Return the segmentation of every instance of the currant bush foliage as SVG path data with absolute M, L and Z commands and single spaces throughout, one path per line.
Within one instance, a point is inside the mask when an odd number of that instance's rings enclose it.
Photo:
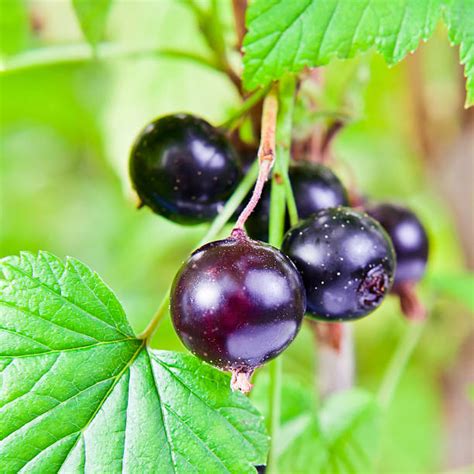
M 447 4 L 444 14 L 445 21 L 448 27 L 449 35 L 450 39 L 453 44 L 459 45 L 460 49 L 460 60 L 465 68 L 465 75 L 467 79 L 467 95 L 466 102 L 467 106 L 474 104 L 474 0 L 450 0 Z
M 97 275 L 79 261 L 69 258 L 65 263 L 50 254 L 41 252 L 37 255 L 22 253 L 20 257 L 7 257 L 0 262 L 0 452 L 3 472 L 116 472 L 255 472 L 253 466 L 265 463 L 268 442 L 261 416 L 243 395 L 230 392 L 228 376 L 202 363 L 191 355 L 147 349 L 145 342 L 136 338 L 116 297 Z
M 106 25 L 107 19 L 113 0 L 96 0 L 92 1 L 88 0 L 71 0 L 82 31 L 90 44 L 94 46 L 102 39 L 103 33 Z
M 465 64 L 468 81 L 468 102 L 472 103 L 474 99 L 474 0 L 396 0 L 389 2 L 381 0 L 299 0 L 291 3 L 281 0 L 256 0 L 250 4 L 246 17 L 248 32 L 244 40 L 244 83 L 247 89 L 253 89 L 279 79 L 287 72 L 297 73 L 305 67 L 321 66 L 336 58 L 349 58 L 374 47 L 390 64 L 394 64 L 416 49 L 420 41 L 430 37 L 443 12 L 449 28 L 451 42 L 461 45 L 461 62 Z
M 281 397 L 285 401 L 281 414 L 281 427 L 278 442 L 278 465 L 280 473 L 293 472 L 342 473 L 372 473 L 378 450 L 378 444 L 380 412 L 373 395 L 359 389 L 351 389 L 331 396 L 316 410 L 317 403 L 314 399 L 311 389 L 298 382 L 286 375 Z M 252 393 L 252 400 L 265 414 L 268 383 L 266 379 L 258 378 Z

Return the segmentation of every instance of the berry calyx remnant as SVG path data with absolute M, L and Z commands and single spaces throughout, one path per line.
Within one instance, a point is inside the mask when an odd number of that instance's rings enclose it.
M 313 318 L 329 321 L 346 321 L 360 318 L 367 315 L 379 306 L 392 285 L 395 268 L 395 254 L 390 239 L 379 223 L 366 214 L 344 207 L 323 210 L 295 226 L 286 234 L 282 248 L 283 252 L 292 259 L 302 276 L 306 291 L 308 311 Z

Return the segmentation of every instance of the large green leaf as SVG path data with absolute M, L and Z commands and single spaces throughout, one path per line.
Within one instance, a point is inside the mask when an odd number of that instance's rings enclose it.
M 255 0 L 249 8 L 246 21 L 248 29 L 244 42 L 244 83 L 248 89 L 267 84 L 273 80 L 279 79 L 285 72 L 298 72 L 307 66 L 312 67 L 324 65 L 334 58 L 348 58 L 373 47 L 384 56 L 388 63 L 393 64 L 400 60 L 408 53 L 416 48 L 421 40 L 426 40 L 431 34 L 439 18 L 442 0 L 297 0 L 290 2 L 283 0 Z
M 394 0 L 389 2 L 382 0 L 297 0 L 290 2 L 283 0 L 255 0 L 248 9 L 247 20 L 248 32 L 244 40 L 244 72 L 243 77 L 246 88 L 253 89 L 279 79 L 287 72 L 297 73 L 305 67 L 315 67 L 324 65 L 335 58 L 350 58 L 373 47 L 384 57 L 389 64 L 394 64 L 416 49 L 421 40 L 427 40 L 433 31 L 443 10 L 451 42 L 460 46 L 460 59 L 465 68 L 467 80 L 467 92 L 466 105 L 474 104 L 474 0 Z
M 466 105 L 474 105 L 474 0 L 448 0 L 444 14 L 445 20 L 448 26 L 450 40 L 455 44 L 460 46 L 460 60 L 465 68 L 465 75 L 467 78 L 467 90 Z
M 84 264 L 70 258 L 65 263 L 50 254 L 40 252 L 37 256 L 25 252 L 19 257 L 7 257 L 0 262 L 0 452 L 3 472 L 120 472 L 254 472 L 253 465 L 265 464 L 268 442 L 261 416 L 243 395 L 230 392 L 228 376 L 188 355 L 148 349 L 143 341 L 135 338 L 120 304 L 108 287 Z
M 92 46 L 95 46 L 102 38 L 108 16 L 113 0 L 71 0 L 80 25 L 85 37 Z
M 248 33 L 245 38 L 244 79 L 247 88 L 252 89 L 260 85 L 264 85 L 275 79 L 279 79 L 285 71 L 298 72 L 306 66 L 319 66 L 327 63 L 333 58 L 349 58 L 374 46 L 390 64 L 400 61 L 407 53 L 414 50 L 422 39 L 426 40 L 431 34 L 440 14 L 440 7 L 442 0 L 394 0 L 389 2 L 382 0 L 297 0 L 293 2 L 287 2 L 283 0 L 255 0 L 250 6 L 247 17 Z

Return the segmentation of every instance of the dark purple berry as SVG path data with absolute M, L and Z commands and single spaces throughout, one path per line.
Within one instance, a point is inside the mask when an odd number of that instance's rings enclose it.
M 241 174 L 237 154 L 221 132 L 202 119 L 189 115 L 180 114 L 162 117 L 149 124 L 138 137 L 131 152 L 130 161 L 130 174 L 133 185 L 143 204 L 149 207 L 155 212 L 171 220 L 184 224 L 194 224 L 210 220 L 217 214 L 236 187 Z
M 337 176 L 328 168 L 320 164 L 300 161 L 292 164 L 289 170 L 289 176 L 295 199 L 299 218 L 304 219 L 321 210 L 328 208 L 348 205 L 348 198 L 346 190 Z M 271 183 L 267 183 L 259 204 L 246 223 L 246 229 L 251 237 L 259 240 L 268 241 L 268 235 Z M 287 215 L 286 222 L 286 229 L 289 229 L 289 219 Z
M 269 245 L 251 240 L 241 231 L 234 231 L 233 235 L 227 239 L 209 243 L 195 251 L 183 265 L 174 280 L 171 295 L 171 315 L 176 332 L 186 347 L 198 357 L 222 369 L 249 374 L 257 367 L 281 353 L 295 337 L 300 327 L 305 309 L 305 296 L 301 278 L 293 263 L 279 250 Z
M 367 215 L 348 208 L 341 207 L 324 210 L 293 227 L 285 236 L 282 250 L 292 259 L 302 276 L 306 291 L 308 312 L 317 319 L 332 321 L 341 321 L 361 318 L 379 306 L 392 284 L 395 267 L 395 254 L 389 238 L 379 223 Z
M 392 204 L 385 203 L 369 208 L 367 212 L 381 224 L 391 238 L 396 253 L 397 265 L 394 283 L 396 285 L 407 282 L 415 282 L 420 280 L 424 274 L 427 262 L 428 254 L 428 238 L 425 229 L 415 214 L 407 208 Z

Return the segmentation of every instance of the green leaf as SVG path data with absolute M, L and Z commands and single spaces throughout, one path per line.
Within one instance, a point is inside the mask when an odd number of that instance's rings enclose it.
M 378 442 L 378 407 L 372 395 L 356 389 L 333 395 L 327 402 L 320 413 L 320 420 L 321 430 L 326 440 L 328 447 L 321 472 L 326 473 L 349 473 L 362 472 L 367 473 L 373 471 L 373 463 L 377 454 Z
M 437 290 L 455 299 L 466 306 L 470 311 L 474 313 L 474 273 L 462 273 L 453 275 L 431 276 L 428 281 L 430 285 Z
M 149 350 L 143 341 L 135 338 L 116 297 L 94 272 L 77 260 L 68 258 L 65 263 L 52 255 L 42 252 L 37 255 L 22 253 L 20 257 L 7 257 L 0 262 L 0 427 L 0 454 L 3 472 L 130 472 L 254 472 L 253 465 L 265 464 L 268 442 L 261 416 L 243 395 L 230 392 L 228 376 L 188 355 L 164 351 Z
M 444 18 L 448 27 L 449 37 L 452 43 L 460 46 L 460 62 L 465 66 L 465 75 L 467 79 L 467 87 L 466 106 L 474 105 L 474 0 L 448 0 L 444 13 Z
M 2 56 L 6 56 L 14 54 L 26 47 L 28 42 L 30 25 L 26 3 L 21 0 L 3 0 L 1 5 L 2 13 L 0 16 L 0 52 Z
M 282 390 L 282 398 L 285 402 L 282 406 L 280 433 L 276 445 L 279 471 L 295 473 L 340 473 L 370 473 L 373 469 L 373 465 L 378 453 L 378 407 L 373 395 L 358 389 L 353 389 L 333 395 L 326 400 L 317 415 L 312 389 L 295 381 L 291 376 L 285 375 Z M 265 413 L 268 395 L 268 378 L 260 375 L 251 395 L 252 400 L 261 411 Z
M 326 448 L 320 429 L 315 409 L 316 405 L 312 388 L 305 387 L 292 376 L 285 373 L 283 380 L 282 393 L 282 404 L 280 416 L 280 428 L 277 439 L 274 443 L 278 458 L 278 467 L 280 473 L 310 473 L 319 472 L 318 468 L 324 459 L 324 455 Z M 268 403 L 269 381 L 268 375 L 264 373 L 259 375 L 251 394 L 251 399 L 264 415 L 268 416 Z
M 249 8 L 246 20 L 248 32 L 244 40 L 244 83 L 247 89 L 252 89 L 269 83 L 280 78 L 287 72 L 297 73 L 305 67 L 314 67 L 326 64 L 333 58 L 349 58 L 372 47 L 382 54 L 389 64 L 394 64 L 416 48 L 421 40 L 425 40 L 431 35 L 440 15 L 440 7 L 443 0 L 299 0 L 290 2 L 283 0 L 255 0 Z
M 102 39 L 108 14 L 110 10 L 113 0 L 71 0 L 81 28 L 84 35 L 90 44 L 94 47 Z

